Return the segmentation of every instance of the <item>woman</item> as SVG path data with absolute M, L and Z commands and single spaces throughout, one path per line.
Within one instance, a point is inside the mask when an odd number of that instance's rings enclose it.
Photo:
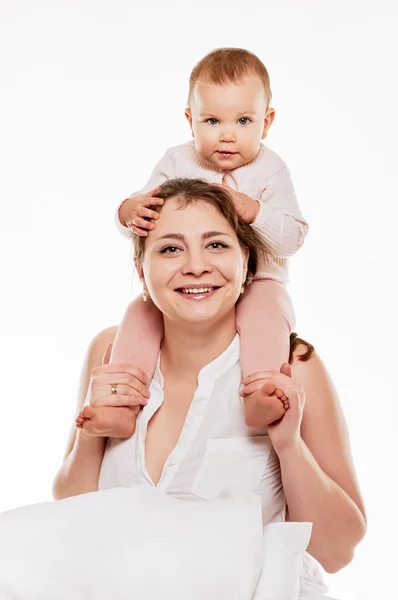
M 309 344 L 293 339 L 290 365 L 282 365 L 280 373 L 268 371 L 255 374 L 246 381 L 240 398 L 239 338 L 235 326 L 235 306 L 244 288 L 254 276 L 261 242 L 251 228 L 238 220 L 230 198 L 224 190 L 197 180 L 173 180 L 163 184 L 160 196 L 165 200 L 155 229 L 145 238 L 135 238 L 136 265 L 145 290 L 163 314 L 164 334 L 158 368 L 147 391 L 144 374 L 124 361 L 129 341 L 116 338 L 117 328 L 106 329 L 97 335 L 89 348 L 83 372 L 77 414 L 87 405 L 78 422 L 80 429 L 73 428 L 63 464 L 54 481 L 53 493 L 56 499 L 117 486 L 150 485 L 180 499 L 213 498 L 226 486 L 255 491 L 262 497 L 263 521 L 311 521 L 313 526 L 302 583 L 310 589 L 324 590 L 311 555 L 331 574 L 349 564 L 366 530 L 366 515 L 352 460 L 345 420 L 335 391 L 324 366 Z M 131 428 L 127 439 L 110 439 L 109 410 L 126 412 L 126 421 Z M 261 425 L 262 410 L 282 403 L 276 390 L 281 390 L 289 407 L 282 418 L 266 428 Z M 110 346 L 114 340 L 113 362 L 109 364 Z M 106 414 L 108 430 L 103 429 L 102 414 Z

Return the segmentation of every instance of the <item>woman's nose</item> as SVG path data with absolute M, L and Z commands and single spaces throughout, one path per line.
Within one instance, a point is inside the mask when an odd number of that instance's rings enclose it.
M 211 271 L 211 266 L 209 262 L 205 252 L 201 251 L 192 252 L 186 253 L 186 259 L 182 267 L 182 274 L 192 274 L 198 276 L 203 273 Z

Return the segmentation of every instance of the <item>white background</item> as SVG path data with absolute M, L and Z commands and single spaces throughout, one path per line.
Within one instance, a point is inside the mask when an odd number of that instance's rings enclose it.
M 344 600 L 393 598 L 396 560 L 396 412 L 396 276 L 397 68 L 395 63 L 397 20 L 392 2 L 299 0 L 204 2 L 138 2 L 123 0 L 1 1 L 0 26 L 1 93 L 0 98 L 0 255 L 1 259 L 0 375 L 0 511 L 51 498 L 51 482 L 61 463 L 68 432 L 73 420 L 80 369 L 89 340 L 101 329 L 118 323 L 132 294 L 140 290 L 133 275 L 130 244 L 117 231 L 112 217 L 118 201 L 141 186 L 166 148 L 191 139 L 183 114 L 191 69 L 202 56 L 218 46 L 237 46 L 251 49 L 264 61 L 270 73 L 277 117 L 266 142 L 288 162 L 310 231 L 303 249 L 292 259 L 290 288 L 297 314 L 297 331 L 315 345 L 328 368 L 340 394 L 350 429 L 353 453 L 368 512 L 368 535 L 358 548 L 353 564 L 328 579 L 331 594 Z

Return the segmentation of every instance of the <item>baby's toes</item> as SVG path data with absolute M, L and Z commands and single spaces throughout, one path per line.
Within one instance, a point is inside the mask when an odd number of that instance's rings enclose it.
M 96 409 L 93 407 L 89 405 L 88 405 L 86 406 L 85 406 L 82 412 L 83 418 L 92 420 L 93 419 L 97 416 L 96 413 Z
M 275 394 L 279 399 L 282 399 L 284 395 L 282 391 L 283 390 L 276 389 Z

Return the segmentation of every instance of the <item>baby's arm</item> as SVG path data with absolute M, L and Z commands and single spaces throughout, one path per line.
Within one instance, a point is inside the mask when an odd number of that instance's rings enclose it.
M 134 192 L 128 197 L 130 198 L 145 194 L 159 186 L 167 180 L 175 177 L 174 162 L 169 149 L 156 165 L 149 179 L 143 188 L 138 192 Z M 132 234 L 132 232 L 129 227 L 125 226 L 121 221 L 121 216 L 120 211 L 124 203 L 128 198 L 118 205 L 115 216 L 116 224 L 117 228 L 125 237 L 130 238 Z
M 271 174 L 267 179 L 265 187 L 261 196 L 260 207 L 258 214 L 252 225 L 264 238 L 271 253 L 275 256 L 285 258 L 293 255 L 302 245 L 308 230 L 308 224 L 304 219 L 299 208 L 289 171 L 286 166 Z

